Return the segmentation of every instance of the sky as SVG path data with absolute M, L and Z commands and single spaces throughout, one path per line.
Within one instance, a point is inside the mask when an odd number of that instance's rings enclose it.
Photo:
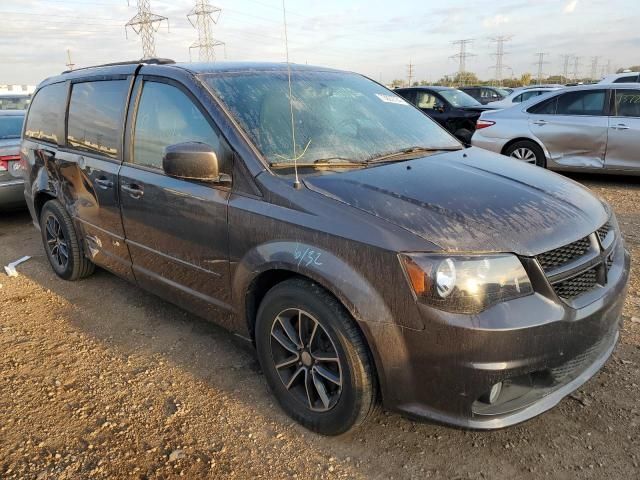
M 482 78 L 492 78 L 495 46 L 490 39 L 501 34 L 513 37 L 505 46 L 504 78 L 526 72 L 537 73 L 536 52 L 546 52 L 543 74 L 562 74 L 564 54 L 581 56 L 580 76 L 590 76 L 592 57 L 599 56 L 601 66 L 610 60 L 613 68 L 640 65 L 640 0 L 506 0 L 470 1 L 452 0 L 436 2 L 427 0 L 286 0 L 290 61 L 326 66 L 359 72 L 386 83 L 396 78 L 406 79 L 408 62 L 414 64 L 414 79 L 433 81 L 458 70 L 457 60 L 449 58 L 458 52 L 452 42 L 459 39 L 474 39 L 468 50 L 475 55 L 467 60 L 467 69 Z M 67 48 L 78 67 L 139 58 L 143 55 L 140 40 L 130 29 L 125 36 L 125 23 L 136 14 L 136 0 L 94 0 L 0 0 L 0 66 L 0 83 L 34 84 L 65 69 Z M 217 24 L 213 26 L 214 37 L 225 43 L 225 48 L 217 48 L 217 60 L 285 61 L 285 50 L 281 0 L 210 0 L 211 4 L 222 8 Z M 189 62 L 189 48 L 198 36 L 186 17 L 196 0 L 150 0 L 152 12 L 168 17 L 169 25 L 163 22 L 155 36 L 157 56 Z M 197 61 L 197 50 L 191 56 Z

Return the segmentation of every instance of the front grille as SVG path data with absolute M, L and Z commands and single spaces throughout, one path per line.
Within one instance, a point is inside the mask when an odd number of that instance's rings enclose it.
M 537 259 L 544 271 L 547 272 L 556 268 L 564 265 L 586 254 L 590 247 L 590 242 L 588 236 L 572 243 L 541 254 L 537 256 Z
M 569 300 L 589 291 L 595 287 L 597 283 L 597 266 L 576 276 L 560 282 L 553 284 L 553 287 L 558 296 L 564 299 Z
M 601 243 L 602 243 L 608 234 L 611 228 L 611 225 L 609 221 L 602 226 L 596 232 Z

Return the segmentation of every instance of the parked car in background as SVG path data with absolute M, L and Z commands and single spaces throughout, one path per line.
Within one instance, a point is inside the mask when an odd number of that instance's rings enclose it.
M 286 413 L 306 427 L 322 434 L 340 434 L 365 421 L 379 397 L 388 409 L 468 428 L 504 428 L 550 409 L 595 374 L 610 356 L 618 339 L 629 274 L 629 256 L 612 209 L 587 189 L 560 176 L 476 148 L 466 149 L 438 124 L 391 91 L 358 74 L 305 65 L 228 63 L 178 64 L 149 60 L 77 70 L 49 78 L 39 86 L 26 119 L 21 154 L 26 170 L 25 196 L 35 225 L 41 230 L 44 252 L 57 276 L 70 281 L 87 277 L 97 264 L 156 294 L 225 327 L 252 342 L 268 385 Z M 293 142 L 291 116 L 297 125 Z
M 25 114 L 25 110 L 0 110 L 0 210 L 7 210 L 25 207 L 24 190 L 22 172 L 20 165 L 20 140 Z
M 489 103 L 489 102 L 501 100 L 511 93 L 511 91 L 500 87 L 482 86 L 464 86 L 458 88 L 484 105 Z
M 614 74 L 606 76 L 600 81 L 598 83 L 602 84 L 619 83 L 640 83 L 640 72 L 624 72 L 626 73 Z
M 477 128 L 471 143 L 476 146 L 554 170 L 640 174 L 640 85 L 624 84 L 594 84 L 566 88 L 508 109 L 483 113 L 477 123 Z
M 0 110 L 26 110 L 30 102 L 31 95 L 27 94 L 13 93 L 0 93 Z
M 557 90 L 562 87 L 534 87 L 530 88 L 524 88 L 515 90 L 501 100 L 490 102 L 486 105 L 498 109 L 509 108 L 515 105 L 526 101 L 534 97 L 542 95 L 552 91 Z
M 479 117 L 481 112 L 490 108 L 483 105 L 473 98 L 460 90 L 448 87 L 438 86 L 423 86 L 419 87 L 401 88 L 394 91 L 427 114 L 460 140 L 466 144 L 469 144 L 474 130 L 476 121 Z

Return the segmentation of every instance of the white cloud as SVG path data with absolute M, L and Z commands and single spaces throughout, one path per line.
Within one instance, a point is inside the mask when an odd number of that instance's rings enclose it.
M 574 12 L 577 6 L 578 2 L 578 0 L 570 0 L 565 6 L 563 10 L 564 12 L 569 14 Z
M 507 15 L 498 14 L 492 17 L 485 18 L 483 22 L 484 27 L 489 28 L 494 28 L 504 24 L 509 23 L 510 19 Z

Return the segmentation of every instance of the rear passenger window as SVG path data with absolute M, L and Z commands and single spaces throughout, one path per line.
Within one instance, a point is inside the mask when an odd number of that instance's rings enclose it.
M 37 92 L 32 102 L 26 123 L 25 136 L 35 139 L 57 143 L 62 140 L 64 120 L 66 107 L 67 93 L 67 86 L 65 82 L 48 85 L 44 87 Z
M 605 90 L 588 90 L 586 91 L 578 91 L 566 93 L 559 96 L 556 114 L 561 115 L 577 115 L 598 116 L 603 114 L 605 99 Z
M 629 76 L 621 77 L 615 80 L 614 83 L 634 83 L 639 81 L 639 76 L 637 75 L 631 75 Z
M 640 117 L 640 90 L 616 90 L 615 95 L 615 116 L 624 117 Z
M 124 111 L 128 88 L 128 80 L 109 80 L 102 81 L 77 83 L 73 85 L 69 109 L 68 130 L 68 144 L 73 148 L 114 158 L 118 158 L 120 151 L 122 126 L 124 121 Z
M 557 101 L 558 97 L 554 97 L 548 100 L 543 101 L 534 105 L 527 110 L 528 113 L 543 115 L 552 115 L 556 113 Z
M 144 82 L 136 118 L 133 146 L 133 162 L 138 165 L 162 169 L 162 161 L 165 147 L 178 143 L 189 142 L 201 142 L 210 145 L 216 152 L 223 172 L 224 157 L 220 149 L 220 141 L 217 135 L 202 113 L 186 94 L 176 87 L 167 84 L 155 82 Z

